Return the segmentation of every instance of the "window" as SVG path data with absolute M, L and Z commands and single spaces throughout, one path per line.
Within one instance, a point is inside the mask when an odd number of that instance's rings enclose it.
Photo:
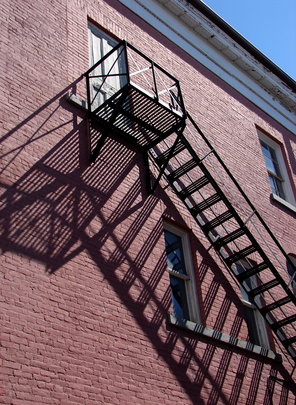
M 284 159 L 280 145 L 274 141 L 264 134 L 260 132 L 259 134 L 259 138 L 263 155 L 264 157 L 269 179 L 270 185 L 272 191 L 272 195 L 277 199 L 284 200 L 294 205 L 295 201 L 288 175 Z
M 166 223 L 164 232 L 165 240 L 166 254 L 170 283 L 172 302 L 173 310 L 176 317 L 199 322 L 199 315 L 195 282 L 194 281 L 194 277 L 188 234 L 176 227 Z
M 288 273 L 290 277 L 290 281 L 289 285 L 290 285 L 295 296 L 296 294 L 296 257 L 292 256 L 294 255 L 289 254 L 288 256 L 289 258 L 293 264 L 293 265 L 287 260 L 287 267 Z M 292 266 L 294 265 L 294 267 Z
M 92 72 L 92 76 L 99 76 L 91 79 L 91 81 L 93 92 L 92 96 L 95 100 L 95 107 L 103 103 L 107 99 L 118 91 L 123 85 L 125 81 L 123 76 L 118 75 L 122 72 L 125 65 L 123 54 L 115 51 Z M 111 50 L 113 49 L 117 42 L 92 24 L 89 24 L 89 48 L 90 66 L 92 66 Z M 111 75 L 104 79 L 103 75 Z
M 261 346 L 265 348 L 269 348 L 269 341 L 264 318 L 256 307 L 252 302 L 248 294 L 242 286 L 241 288 L 242 303 L 244 304 L 245 320 L 247 324 L 250 342 L 257 345 Z M 245 280 L 245 284 L 247 289 L 254 289 L 258 284 L 258 280 L 255 275 Z M 246 262 L 242 261 L 241 264 L 236 265 L 239 275 L 251 266 Z

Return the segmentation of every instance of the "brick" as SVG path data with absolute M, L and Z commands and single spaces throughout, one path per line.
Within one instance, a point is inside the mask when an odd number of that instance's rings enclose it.
M 4 60 L 0 63 L 1 103 L 3 118 L 1 124 L 5 134 L 2 140 L 1 191 L 1 304 L 2 346 L 5 350 L 0 373 L 4 403 L 17 405 L 40 404 L 86 405 L 91 404 L 162 404 L 222 403 L 254 401 L 262 404 L 269 394 L 269 376 L 276 372 L 285 380 L 293 371 L 284 353 L 282 365 L 216 340 L 168 326 L 165 319 L 172 309 L 164 251 L 163 217 L 189 231 L 203 325 L 245 341 L 248 334 L 238 287 L 190 215 L 163 179 L 153 195 L 147 196 L 145 185 L 145 170 L 142 153 L 117 134 L 111 134 L 95 164 L 88 164 L 88 139 L 86 114 L 65 100 L 69 88 L 78 96 L 85 98 L 84 80 L 72 84 L 88 67 L 88 18 L 114 35 L 129 41 L 179 79 L 186 106 L 266 219 L 272 218 L 271 227 L 288 251 L 295 254 L 296 227 L 291 225 L 296 216 L 270 203 L 270 192 L 260 149 L 255 125 L 263 129 L 284 145 L 293 177 L 295 182 L 294 135 L 204 67 L 117 1 L 90 0 L 66 1 L 37 2 L 21 0 L 17 2 L 3 1 L 0 8 Z M 277 404 L 283 401 L 286 389 L 277 382 L 272 401 Z M 287 389 L 287 404 L 293 404 L 292 392 Z M 275 351 L 284 351 L 275 341 Z M 189 140 L 198 149 L 195 139 Z

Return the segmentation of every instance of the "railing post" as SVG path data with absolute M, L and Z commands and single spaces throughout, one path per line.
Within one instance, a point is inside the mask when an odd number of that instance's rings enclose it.
M 130 77 L 129 64 L 127 48 L 128 45 L 126 41 L 123 41 L 124 51 L 124 65 L 126 68 L 126 75 L 127 83 L 130 83 Z
M 157 86 L 155 72 L 155 68 L 154 63 L 155 62 L 151 61 L 152 72 L 154 85 L 155 89 L 155 92 L 157 101 L 159 100 Z
M 86 75 L 86 79 L 87 95 L 87 100 L 88 114 L 90 117 L 91 113 L 91 101 L 90 90 L 90 86 L 89 73 L 87 73 Z

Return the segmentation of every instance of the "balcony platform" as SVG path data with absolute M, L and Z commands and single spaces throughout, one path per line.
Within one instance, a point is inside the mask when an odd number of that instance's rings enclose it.
M 185 117 L 183 113 L 178 111 L 168 104 L 162 101 L 145 91 L 135 84 L 131 82 L 123 87 L 115 94 L 93 111 L 91 113 L 91 118 L 102 124 L 110 124 L 111 130 L 115 131 L 132 142 L 145 149 L 151 148 L 172 133 L 184 127 L 185 123 Z

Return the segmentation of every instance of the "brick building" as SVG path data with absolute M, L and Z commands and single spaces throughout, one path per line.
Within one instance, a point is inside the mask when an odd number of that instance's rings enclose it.
M 1 200 L 1 403 L 6 405 L 53 404 L 249 404 L 293 404 L 295 399 L 295 284 L 293 277 L 296 261 L 295 144 L 295 82 L 236 32 L 200 1 L 174 0 L 50 0 L 8 2 L 4 0 L 1 5 Z

